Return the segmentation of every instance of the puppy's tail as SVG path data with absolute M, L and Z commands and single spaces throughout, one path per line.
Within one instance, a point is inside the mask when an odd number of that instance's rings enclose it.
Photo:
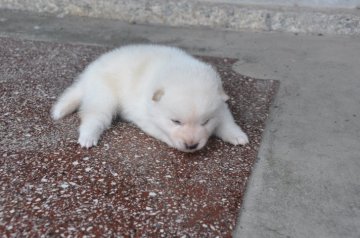
M 77 109 L 79 108 L 83 94 L 79 82 L 76 82 L 76 83 L 67 89 L 65 91 L 54 105 L 51 111 L 51 115 L 54 120 L 56 120 L 60 119 L 69 114 L 73 112 Z

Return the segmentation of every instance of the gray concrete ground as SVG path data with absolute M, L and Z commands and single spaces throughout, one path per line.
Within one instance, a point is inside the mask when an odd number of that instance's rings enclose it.
M 176 28 L 127 24 L 115 21 L 72 17 L 59 18 L 38 16 L 26 13 L 17 13 L 0 10 L 0 36 L 12 36 L 30 39 L 91 44 L 101 44 L 115 46 L 133 42 L 153 42 L 184 47 L 195 54 L 235 57 L 240 60 L 233 68 L 242 74 L 260 78 L 277 79 L 281 81 L 281 86 L 268 123 L 258 161 L 249 184 L 244 205 L 234 237 L 360 237 L 360 66 L 360 37 L 313 36 L 273 33 L 226 32 L 207 29 Z

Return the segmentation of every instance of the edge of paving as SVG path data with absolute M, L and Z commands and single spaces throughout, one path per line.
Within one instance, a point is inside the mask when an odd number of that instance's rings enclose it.
M 261 163 L 260 160 L 266 160 L 267 157 L 272 154 L 272 147 L 273 135 L 271 130 L 269 126 L 272 123 L 274 115 L 277 113 L 276 110 L 278 102 L 278 95 L 280 88 L 281 82 L 277 81 L 278 83 L 274 92 L 274 96 L 269 108 L 269 113 L 265 123 L 260 145 L 257 156 L 252 168 L 251 175 L 248 180 L 245 188 L 244 195 L 242 199 L 242 205 L 239 210 L 239 214 L 237 219 L 235 228 L 233 232 L 233 237 L 239 237 L 248 236 L 250 232 L 248 224 L 249 220 L 248 216 L 253 206 L 257 201 L 253 199 L 254 194 L 259 191 L 262 186 L 262 175 L 264 171 L 264 163 Z

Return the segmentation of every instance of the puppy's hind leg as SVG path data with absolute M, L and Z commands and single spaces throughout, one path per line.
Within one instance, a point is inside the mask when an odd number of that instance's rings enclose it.
M 83 103 L 80 109 L 81 124 L 79 130 L 79 136 L 78 143 L 83 147 L 89 148 L 96 145 L 103 131 L 109 127 L 111 123 L 113 116 L 116 112 L 116 99 L 109 90 L 104 90 L 104 91 L 89 95 L 85 96 Z
M 217 136 L 226 142 L 228 142 L 234 145 L 243 145 L 248 144 L 249 140 L 247 136 L 242 130 L 235 122 L 231 113 L 226 103 L 220 113 L 220 121 L 218 126 L 215 130 L 215 135 Z

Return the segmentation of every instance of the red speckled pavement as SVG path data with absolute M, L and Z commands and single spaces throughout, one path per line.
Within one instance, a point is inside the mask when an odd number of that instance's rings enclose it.
M 222 76 L 226 90 L 231 97 L 229 104 L 235 118 L 249 136 L 251 143 L 245 146 L 232 146 L 212 137 L 206 148 L 196 153 L 189 154 L 177 151 L 148 136 L 131 124 L 117 121 L 103 135 L 98 146 L 88 150 L 80 148 L 76 143 L 79 120 L 75 113 L 58 122 L 52 121 L 48 113 L 56 98 L 86 65 L 108 49 L 103 47 L 39 42 L 0 38 L 0 222 L 0 237 L 63 237 L 100 237 L 231 237 L 236 221 L 247 181 L 256 157 L 269 108 L 278 86 L 278 81 L 253 79 L 239 75 L 231 70 L 234 59 L 201 57 L 205 61 L 214 65 Z

